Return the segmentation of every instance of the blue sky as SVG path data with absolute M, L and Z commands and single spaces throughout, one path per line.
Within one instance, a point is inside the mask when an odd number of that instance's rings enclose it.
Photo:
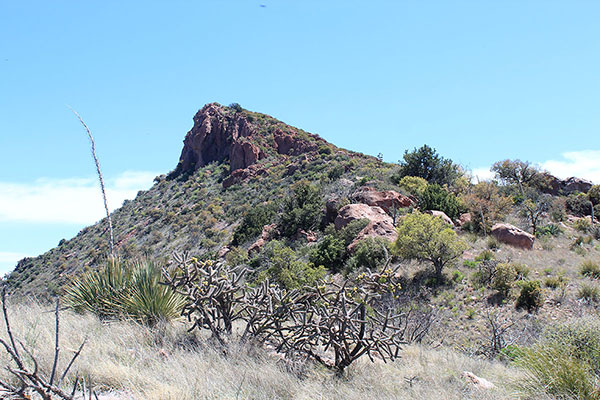
M 25 1 L 0 2 L 0 271 L 9 270 L 20 256 L 39 254 L 103 216 L 86 135 L 68 107 L 76 109 L 92 129 L 103 170 L 110 189 L 109 200 L 113 208 L 151 184 L 153 176 L 170 171 L 177 163 L 185 133 L 191 128 L 193 114 L 207 102 L 227 103 L 238 102 L 247 109 L 263 112 L 314 133 L 339 146 L 375 155 L 382 152 L 386 161 L 397 161 L 406 150 L 428 143 L 441 154 L 481 173 L 499 159 L 520 158 L 537 163 L 559 176 L 576 175 L 600 182 L 600 146 L 598 142 L 600 94 L 600 1 L 358 1 L 227 0 L 140 2 Z

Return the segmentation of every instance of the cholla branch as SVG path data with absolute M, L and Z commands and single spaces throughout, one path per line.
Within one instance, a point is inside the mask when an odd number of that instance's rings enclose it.
M 94 160 L 99 181 L 103 198 L 104 207 L 106 212 L 108 225 L 109 235 L 109 247 L 111 256 L 114 260 L 115 257 L 114 248 L 114 239 L 113 234 L 112 223 L 109 209 L 107 199 L 103 177 L 100 167 L 99 161 L 96 154 L 95 149 L 95 142 L 90 130 L 79 114 L 75 110 L 71 108 L 71 110 L 79 120 L 87 132 L 91 147 L 91 152 Z

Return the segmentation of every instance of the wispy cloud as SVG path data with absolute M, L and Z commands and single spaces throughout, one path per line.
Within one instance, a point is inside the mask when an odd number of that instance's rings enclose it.
M 19 221 L 37 223 L 63 223 L 88 224 L 100 220 L 104 215 L 103 204 L 98 183 L 95 178 L 56 179 L 42 178 L 30 183 L 0 182 L 0 221 Z M 151 186 L 156 173 L 145 171 L 127 171 L 114 178 L 106 180 L 108 202 L 111 209 L 119 208 L 124 200 L 134 198 L 139 190 L 147 189 Z
M 542 168 L 547 170 L 554 175 L 562 179 L 573 176 L 590 180 L 595 183 L 600 183 L 600 150 L 586 150 L 582 151 L 578 151 L 562 153 L 562 160 L 549 160 L 541 164 Z

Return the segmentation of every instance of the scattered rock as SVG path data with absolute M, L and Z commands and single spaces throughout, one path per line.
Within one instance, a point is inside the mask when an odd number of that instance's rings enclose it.
M 471 372 L 467 371 L 463 371 L 463 376 L 464 376 L 467 383 L 472 384 L 476 387 L 482 389 L 491 389 L 495 388 L 495 385 L 491 382 L 486 379 L 477 376 Z
M 429 211 L 425 211 L 425 213 L 429 214 L 435 217 L 440 217 L 444 222 L 453 227 L 454 227 L 454 223 L 452 221 L 444 212 L 435 210 L 427 210 Z
M 500 224 L 495 224 L 492 228 L 491 233 L 497 240 L 501 242 L 512 246 L 521 248 L 526 249 L 532 249 L 535 238 L 534 236 L 512 225 L 508 224 L 502 224 L 498 223 Z
M 277 224 L 273 223 L 268 225 L 263 226 L 262 230 L 261 235 L 248 249 L 249 254 L 255 251 L 260 251 L 265 244 L 270 240 L 278 236 L 281 233 L 277 229 Z
M 413 201 L 407 197 L 395 191 L 390 190 L 386 191 L 379 191 L 372 187 L 364 186 L 353 193 L 352 197 L 354 201 L 372 206 L 381 207 L 386 213 L 392 213 L 394 208 L 397 209 L 407 207 L 414 205 Z

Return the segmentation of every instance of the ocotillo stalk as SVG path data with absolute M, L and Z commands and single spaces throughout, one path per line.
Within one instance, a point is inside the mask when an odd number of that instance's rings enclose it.
M 112 225 L 110 213 L 108 206 L 105 188 L 103 178 L 101 171 L 100 166 L 95 150 L 95 142 L 93 137 L 88 127 L 79 114 L 75 110 L 71 109 L 71 110 L 79 120 L 85 129 L 88 135 L 90 141 L 91 147 L 91 152 L 94 160 L 99 181 L 103 198 L 104 206 L 107 217 L 108 226 L 109 234 L 109 244 L 110 254 L 113 259 L 115 258 L 114 249 L 114 241 Z

